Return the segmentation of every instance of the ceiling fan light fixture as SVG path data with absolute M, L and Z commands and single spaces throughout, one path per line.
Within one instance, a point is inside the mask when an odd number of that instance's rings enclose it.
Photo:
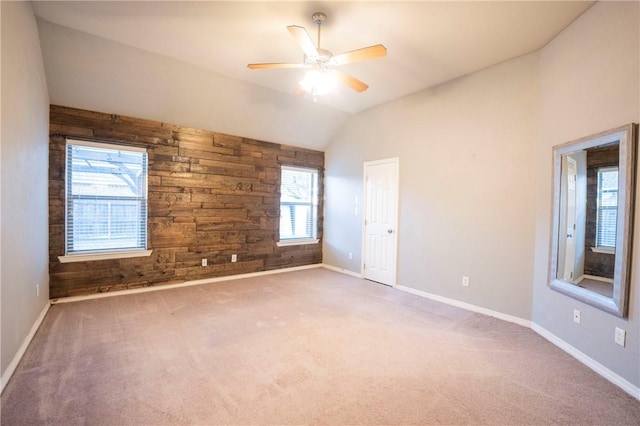
M 336 77 L 325 69 L 311 69 L 306 72 L 304 77 L 298 84 L 307 92 L 314 96 L 314 101 L 316 100 L 316 96 L 321 96 L 330 92 L 336 85 Z

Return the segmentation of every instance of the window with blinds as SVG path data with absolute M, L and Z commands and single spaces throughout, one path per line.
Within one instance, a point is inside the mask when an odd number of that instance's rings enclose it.
M 146 249 L 147 235 L 147 152 L 143 149 L 83 141 L 67 140 L 66 151 L 66 253 L 69 255 Z
M 281 173 L 280 222 L 280 241 L 308 240 L 316 239 L 317 231 L 318 189 L 318 170 L 295 167 L 282 166 Z
M 596 229 L 596 247 L 615 249 L 616 241 L 617 210 L 618 200 L 618 167 L 608 167 L 599 169 L 597 173 L 597 206 Z

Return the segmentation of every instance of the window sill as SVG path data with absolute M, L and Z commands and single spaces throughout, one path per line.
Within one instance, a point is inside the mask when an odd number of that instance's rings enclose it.
M 103 260 L 127 258 L 138 257 L 146 257 L 151 256 L 152 250 L 133 250 L 129 251 L 106 252 L 87 254 L 74 254 L 62 256 L 58 256 L 59 261 L 62 263 L 83 262 L 90 261 Z
M 592 252 L 596 253 L 609 254 L 615 254 L 615 249 L 611 249 L 599 247 L 591 247 Z
M 283 240 L 276 243 L 278 247 L 289 246 L 301 245 L 316 244 L 319 242 L 319 239 L 291 239 L 289 240 Z

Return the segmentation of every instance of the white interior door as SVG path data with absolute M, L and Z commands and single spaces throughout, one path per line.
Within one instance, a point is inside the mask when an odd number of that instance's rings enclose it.
M 398 170 L 398 158 L 383 160 L 365 163 L 364 170 L 365 203 L 364 246 L 364 256 L 363 275 L 367 279 L 391 286 L 395 285 L 397 238 Z
M 575 160 L 565 155 L 566 163 L 567 206 L 566 213 L 566 247 L 565 256 L 564 275 L 563 280 L 570 282 L 574 282 L 575 278 L 575 255 L 576 249 L 575 245 L 576 217 L 576 194 L 577 164 Z

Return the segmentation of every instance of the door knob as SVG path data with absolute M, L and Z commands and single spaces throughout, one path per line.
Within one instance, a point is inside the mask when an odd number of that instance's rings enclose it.
M 387 231 L 390 235 L 393 231 L 392 229 L 388 229 Z

